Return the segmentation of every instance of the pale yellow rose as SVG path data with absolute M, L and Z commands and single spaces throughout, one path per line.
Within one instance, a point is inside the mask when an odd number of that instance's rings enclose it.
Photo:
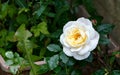
M 99 39 L 99 35 L 97 31 L 96 32 L 92 25 L 92 22 L 88 19 L 81 17 L 83 18 L 80 18 L 76 21 L 69 21 L 63 28 L 63 32 L 60 37 L 60 41 L 63 46 L 63 52 L 68 56 L 73 56 L 75 59 L 80 60 L 86 59 L 90 54 L 91 51 L 95 49 L 98 43 Z

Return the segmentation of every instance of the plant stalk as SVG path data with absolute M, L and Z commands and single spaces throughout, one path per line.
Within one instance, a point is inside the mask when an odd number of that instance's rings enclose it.
M 24 40 L 25 51 L 29 62 L 31 66 L 33 75 L 37 75 L 34 69 L 34 66 L 29 53 L 29 49 L 28 51 L 25 44 L 25 42 Z

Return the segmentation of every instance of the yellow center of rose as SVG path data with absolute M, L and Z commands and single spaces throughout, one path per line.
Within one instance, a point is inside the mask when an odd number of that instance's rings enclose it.
M 77 28 L 73 27 L 75 28 L 71 28 L 70 31 L 69 29 L 66 37 L 66 41 L 70 46 L 75 47 L 79 47 L 85 43 L 87 38 L 87 36 L 84 30 L 80 29 L 76 27 Z

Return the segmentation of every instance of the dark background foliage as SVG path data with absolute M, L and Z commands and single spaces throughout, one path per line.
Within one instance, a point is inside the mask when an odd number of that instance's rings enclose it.
M 87 72 L 83 70 L 87 69 L 89 66 L 92 71 L 88 71 L 88 75 L 91 73 L 91 74 L 96 75 L 102 75 L 106 73 L 107 74 L 118 75 L 120 72 L 119 70 L 115 70 L 113 66 L 116 66 L 116 64 L 114 64 L 114 59 L 115 59 L 114 55 L 110 57 L 107 56 L 107 52 L 105 57 L 101 57 L 101 53 L 102 51 L 100 47 L 101 44 L 105 46 L 110 42 L 107 36 L 112 31 L 113 25 L 109 24 L 103 24 L 102 21 L 103 18 L 97 12 L 93 5 L 92 0 L 6 0 L 8 1 L 3 0 L 1 1 L 0 2 L 0 53 L 5 59 L 7 63 L 7 64 L 11 66 L 11 72 L 14 74 L 19 73 L 22 71 L 17 72 L 12 70 L 18 69 L 17 66 L 20 65 L 23 67 L 27 66 L 25 65 L 30 65 L 32 68 L 30 72 L 31 75 L 35 75 L 42 74 L 49 72 L 53 75 L 82 75 Z M 84 6 L 86 10 L 89 14 L 90 16 L 86 18 L 88 18 L 92 21 L 94 20 L 93 24 L 95 29 L 99 32 L 101 37 L 100 39 L 98 48 L 86 59 L 81 61 L 77 61 L 71 57 L 67 57 L 62 51 L 62 47 L 59 41 L 59 36 L 61 35 L 63 26 L 69 21 L 75 20 L 80 16 L 76 15 L 82 13 L 77 11 L 80 9 L 78 8 L 80 5 Z M 39 60 L 46 60 L 46 64 L 43 65 L 38 67 L 33 62 Z M 101 63 L 97 63 L 101 60 L 107 65 L 102 65 Z M 25 61 L 25 63 L 21 63 L 18 61 Z M 7 57 L 12 56 L 11 59 Z M 105 58 L 109 59 L 111 60 L 105 60 L 107 59 Z M 119 68 L 115 67 L 115 69 Z M 100 60 L 97 59 L 100 58 Z

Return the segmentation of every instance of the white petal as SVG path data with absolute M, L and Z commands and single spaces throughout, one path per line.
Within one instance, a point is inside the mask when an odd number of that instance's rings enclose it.
M 80 18 L 76 21 L 84 23 L 86 25 L 84 27 L 86 28 L 89 33 L 90 33 L 91 37 L 90 39 L 92 39 L 95 35 L 95 30 L 92 25 L 92 22 L 90 20 L 83 17 L 81 18 Z
M 90 47 L 90 51 L 94 50 L 96 47 L 98 43 L 99 39 L 99 35 L 96 31 L 94 39 L 90 40 L 89 44 L 88 44 Z
M 84 27 L 84 23 L 82 23 L 75 21 L 71 21 L 69 22 L 64 26 L 63 31 L 65 33 L 69 31 L 67 30 L 70 30 L 75 27 L 76 29 L 76 27 L 79 28 L 77 27 L 82 28 Z
M 63 28 L 63 33 L 66 29 L 67 28 L 69 27 L 72 26 L 75 21 L 71 21 L 67 22 Z
M 87 53 L 83 55 L 79 55 L 78 53 L 74 53 L 73 56 L 76 60 L 82 60 L 87 58 L 90 54 L 90 52 Z
M 95 37 L 95 32 L 96 32 L 94 28 L 91 26 L 85 26 L 86 30 L 89 34 L 90 35 L 90 39 L 93 39 L 94 35 Z
M 70 50 L 70 48 L 64 47 L 63 48 L 63 52 L 68 56 L 73 56 L 73 54 Z
M 80 51 L 82 47 L 78 47 L 80 48 L 72 48 L 70 49 L 72 53 L 73 52 Z
M 92 22 L 90 20 L 83 17 L 78 19 L 77 20 L 77 21 L 82 22 L 86 25 L 88 26 L 92 26 Z
M 67 43 L 66 43 L 64 34 L 61 34 L 60 39 L 60 41 L 63 46 L 70 47 Z
M 90 41 L 90 33 L 87 31 L 85 32 L 87 36 L 86 44 L 88 44 Z
M 91 48 L 87 45 L 85 45 L 78 53 L 79 55 L 83 55 L 89 52 L 89 48 Z
M 96 32 L 91 26 L 89 29 L 90 37 L 90 39 L 94 39 Z

